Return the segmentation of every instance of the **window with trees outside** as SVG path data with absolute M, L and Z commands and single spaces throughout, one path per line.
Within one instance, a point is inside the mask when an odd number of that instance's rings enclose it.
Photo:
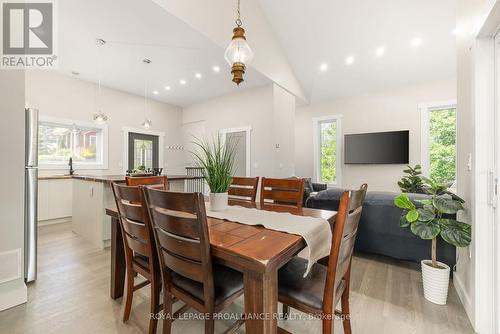
M 450 188 L 456 188 L 456 139 L 457 135 L 456 124 L 456 105 L 452 105 L 426 108 L 423 115 L 423 128 L 425 132 L 423 136 L 423 170 L 424 174 L 437 182 L 450 185 Z
M 334 185 L 340 184 L 340 156 L 339 152 L 340 132 L 340 118 L 337 116 L 332 116 L 328 117 L 314 119 L 315 153 L 315 178 L 318 182 L 322 182 Z
M 105 168 L 105 157 L 104 150 L 107 139 L 105 132 L 105 126 L 93 126 L 95 125 L 79 122 L 48 120 L 41 120 L 39 123 L 39 165 L 43 167 L 54 168 L 66 168 L 70 157 L 73 159 L 74 164 L 80 167 L 97 168 Z

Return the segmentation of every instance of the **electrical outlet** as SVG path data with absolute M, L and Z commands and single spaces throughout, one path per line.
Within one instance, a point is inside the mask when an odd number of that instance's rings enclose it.
M 470 152 L 468 155 L 467 165 L 467 169 L 468 171 L 472 171 L 472 155 Z

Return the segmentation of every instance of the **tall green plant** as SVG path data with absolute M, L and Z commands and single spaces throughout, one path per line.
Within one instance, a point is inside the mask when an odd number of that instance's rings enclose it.
M 402 172 L 406 174 L 399 182 L 398 180 L 398 185 L 403 193 L 423 193 L 423 188 L 424 184 L 421 176 L 422 172 L 421 167 L 418 163 L 415 167 L 407 166 L 409 167 Z
M 192 142 L 198 149 L 191 152 L 196 163 L 199 167 L 203 168 L 203 176 L 207 183 L 212 193 L 224 193 L 228 191 L 231 181 L 236 150 L 236 143 L 229 139 L 224 145 L 218 135 L 212 142 L 212 144 L 200 139 L 196 139 Z
M 414 234 L 425 240 L 432 240 L 431 253 L 433 267 L 439 267 L 437 263 L 436 246 L 437 237 L 440 236 L 444 241 L 457 247 L 465 247 L 469 245 L 471 241 L 471 225 L 449 218 L 450 216 L 464 209 L 464 204 L 463 200 L 454 198 L 450 195 L 441 193 L 445 187 L 429 179 L 423 178 L 427 182 L 426 187 L 433 197 L 431 199 L 419 200 L 414 202 L 405 194 L 401 194 L 394 199 L 394 204 L 399 208 L 403 209 L 403 213 L 400 219 L 400 227 L 409 227 Z M 422 207 L 417 207 L 416 203 L 420 203 Z

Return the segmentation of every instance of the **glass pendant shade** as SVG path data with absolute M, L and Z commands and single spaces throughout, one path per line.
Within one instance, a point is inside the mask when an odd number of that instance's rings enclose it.
M 108 121 L 109 117 L 100 110 L 98 112 L 93 115 L 93 121 L 98 124 L 104 124 Z
M 224 55 L 225 59 L 232 68 L 233 81 L 239 85 L 243 81 L 243 74 L 245 73 L 246 67 L 253 59 L 253 52 L 246 40 L 245 35 L 245 30 L 239 26 L 233 29 L 233 37 L 231 42 L 227 48 Z
M 152 126 L 152 122 L 151 120 L 146 118 L 142 124 L 142 126 L 144 129 L 148 129 Z

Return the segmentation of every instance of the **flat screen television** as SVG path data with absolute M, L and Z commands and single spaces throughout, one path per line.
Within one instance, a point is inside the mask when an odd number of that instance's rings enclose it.
M 409 164 L 409 130 L 405 131 L 382 132 L 374 133 L 352 134 L 345 135 L 344 140 L 344 164 Z

